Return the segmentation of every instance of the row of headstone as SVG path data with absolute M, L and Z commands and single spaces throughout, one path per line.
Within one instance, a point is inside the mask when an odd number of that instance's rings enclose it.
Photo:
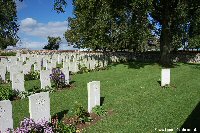
M 27 54 L 23 54 L 17 53 L 17 55 L 15 56 L 8 57 L 8 59 L 1 58 L 0 66 L 3 65 L 6 67 L 6 71 L 10 72 L 10 80 L 12 80 L 13 74 L 20 72 L 24 72 L 22 73 L 27 74 L 31 71 L 31 66 L 34 65 L 34 70 L 41 71 L 43 68 L 44 66 L 45 70 L 51 70 L 56 67 L 57 63 L 59 64 L 63 64 L 63 68 L 68 68 L 68 70 L 75 73 L 79 71 L 78 65 L 85 66 L 89 69 L 95 69 L 96 66 L 100 66 L 102 67 L 107 66 L 108 62 L 108 61 L 101 57 L 101 54 L 89 54 L 81 53 L 83 54 L 75 53 L 70 53 L 47 55 Z M 3 70 L 0 70 L 0 74 L 4 77 L 5 73 Z
M 50 122 L 51 117 L 50 112 L 50 101 L 49 92 L 40 92 L 42 93 L 37 93 L 30 96 L 29 97 L 29 110 L 30 118 L 34 120 L 36 122 L 43 120 Z M 3 100 L 5 101 L 0 101 L 0 132 L 6 132 L 8 128 L 13 129 L 12 107 L 11 101 L 9 100 Z M 92 113 L 92 108 L 96 106 L 96 105 L 100 105 L 100 81 L 92 81 L 87 84 L 88 96 L 88 112 Z

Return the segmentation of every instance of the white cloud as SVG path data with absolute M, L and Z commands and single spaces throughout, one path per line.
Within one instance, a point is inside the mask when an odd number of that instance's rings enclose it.
M 21 21 L 21 26 L 26 28 L 27 27 L 33 27 L 37 25 L 37 21 L 32 18 L 27 18 Z
M 43 49 L 44 46 L 46 42 L 42 42 L 28 41 L 24 41 L 17 43 L 17 47 L 21 48 L 25 48 L 33 50 L 39 49 Z
M 36 20 L 32 18 L 27 18 L 23 20 L 21 20 L 20 25 L 20 33 L 31 36 L 43 38 L 45 38 L 46 40 L 47 36 L 58 36 L 63 37 L 63 35 L 67 29 L 67 21 L 59 22 L 60 21 L 56 22 L 40 23 Z
M 27 41 L 23 40 L 23 41 L 17 43 L 17 48 L 24 48 L 32 50 L 42 50 L 43 48 L 47 43 L 48 42 L 41 42 Z M 68 44 L 64 42 L 63 41 L 60 45 L 59 50 L 77 50 L 77 48 L 73 48 L 73 46 L 72 45 L 68 46 Z M 11 47 L 7 47 L 10 48 L 11 50 Z
M 20 48 L 37 49 L 42 49 L 47 43 L 47 37 L 50 36 L 56 36 L 54 37 L 60 36 L 62 40 L 62 42 L 60 46 L 60 49 L 74 49 L 71 47 L 69 47 L 66 41 L 63 36 L 63 35 L 68 28 L 67 27 L 67 21 L 62 21 L 64 22 L 59 21 L 55 22 L 41 23 L 36 20 L 32 18 L 28 18 L 21 20 L 20 23 L 19 31 L 21 39 L 21 43 L 17 43 Z

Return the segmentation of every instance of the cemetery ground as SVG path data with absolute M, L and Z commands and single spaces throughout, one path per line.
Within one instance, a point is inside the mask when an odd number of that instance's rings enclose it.
M 174 129 L 175 133 L 180 127 L 196 128 L 200 127 L 199 120 L 200 122 L 200 113 L 196 113 L 200 111 L 200 84 L 199 80 L 200 74 L 200 64 L 187 64 L 179 63 L 174 65 L 171 69 L 171 86 L 164 88 L 160 88 L 160 78 L 161 66 L 155 63 L 148 63 L 133 62 L 125 64 L 115 64 L 108 70 L 72 75 L 71 80 L 73 83 L 74 88 L 72 89 L 60 91 L 54 93 L 50 93 L 50 101 L 51 115 L 67 113 L 73 107 L 76 102 L 81 103 L 86 110 L 87 108 L 87 83 L 93 81 L 101 81 L 101 101 L 105 109 L 113 111 L 112 115 L 107 116 L 102 120 L 86 129 L 86 132 L 92 133 L 99 132 L 146 132 L 158 132 L 159 129 Z M 28 98 L 12 101 L 13 111 L 14 127 L 19 126 L 19 122 L 25 117 L 29 117 Z M 25 81 L 25 89 L 27 90 L 36 86 L 40 88 L 40 80 L 32 80 L 30 81 Z

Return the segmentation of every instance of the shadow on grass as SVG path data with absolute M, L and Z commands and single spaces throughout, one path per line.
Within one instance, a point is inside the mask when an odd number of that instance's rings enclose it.
M 161 81 L 159 81 L 161 80 L 157 81 L 157 82 L 161 87 Z
M 59 112 L 52 116 L 53 119 L 57 117 L 59 121 L 70 111 L 68 110 L 64 110 L 60 112 Z
M 100 106 L 102 106 L 104 102 L 105 98 L 106 97 L 100 97 Z
M 128 66 L 128 68 L 132 68 L 137 69 L 143 68 L 147 65 L 154 65 L 159 63 L 155 62 L 145 62 L 133 61 L 129 61 L 127 62 L 123 62 L 115 63 L 111 63 L 110 66 L 114 66 L 115 67 L 120 64 L 122 64 Z
M 183 128 L 186 129 L 190 129 L 190 132 L 195 132 L 195 128 L 196 130 L 196 132 L 200 132 L 200 101 L 195 108 L 188 117 L 180 128 L 180 131 L 176 132 L 179 133 L 183 132 Z
M 185 64 L 191 67 L 191 68 L 198 69 L 200 70 L 200 64 L 190 63 L 183 63 Z
M 143 68 L 148 65 L 152 65 L 152 66 L 156 64 L 162 67 L 163 66 L 158 63 L 160 62 L 149 62 L 135 61 L 130 61 L 126 62 L 122 62 L 116 63 L 111 63 L 110 66 L 114 66 L 114 67 L 120 64 L 124 64 L 124 65 L 128 66 L 129 69 L 133 68 L 134 69 L 138 69 Z M 174 68 L 180 66 L 178 63 L 174 63 L 170 65 L 166 68 Z
M 69 83 L 70 85 L 75 83 L 77 81 L 70 81 Z

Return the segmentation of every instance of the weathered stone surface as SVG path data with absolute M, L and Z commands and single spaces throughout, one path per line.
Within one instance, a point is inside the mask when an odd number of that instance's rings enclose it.
M 0 101 L 0 132 L 4 133 L 5 132 L 6 132 L 8 128 L 11 129 L 13 129 L 13 125 L 12 110 L 12 105 L 10 100 L 2 100 L 4 101 Z
M 50 122 L 50 117 L 51 119 L 50 112 L 50 103 L 49 92 L 40 92 L 42 93 L 37 93 L 30 96 L 29 97 L 29 108 L 30 118 L 31 118 L 37 122 L 42 121 L 40 120 L 45 120 Z
M 171 85 L 170 84 L 170 69 L 162 69 L 161 72 L 161 86 Z
M 93 107 L 97 106 L 95 105 L 100 105 L 100 81 L 91 81 L 93 82 L 89 82 L 87 85 L 88 95 L 88 112 L 91 113 Z

